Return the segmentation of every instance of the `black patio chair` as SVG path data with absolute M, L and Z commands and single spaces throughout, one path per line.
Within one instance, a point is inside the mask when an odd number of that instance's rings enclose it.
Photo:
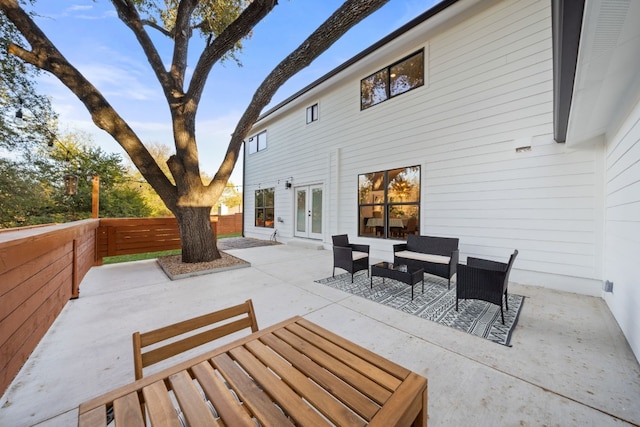
M 516 249 L 511 256 L 508 263 L 505 263 L 477 258 L 467 257 L 467 265 L 458 264 L 457 268 L 456 291 L 456 312 L 458 309 L 458 300 L 463 299 L 476 299 L 486 301 L 500 306 L 503 325 L 504 323 L 503 299 L 505 308 L 508 312 L 508 284 L 510 271 L 518 252 Z
M 344 235 L 336 235 L 332 236 L 333 244 L 333 257 L 334 261 L 333 270 L 333 275 L 335 278 L 335 268 L 337 267 L 345 270 L 351 273 L 351 279 L 353 284 L 353 279 L 354 273 L 366 269 L 369 276 L 369 245 L 359 244 L 350 244 L 348 240 L 348 235 Z

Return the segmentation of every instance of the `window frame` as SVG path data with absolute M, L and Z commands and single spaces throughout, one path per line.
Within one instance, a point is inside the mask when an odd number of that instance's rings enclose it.
M 408 221 L 411 217 L 418 234 L 420 229 L 421 207 L 421 193 L 422 179 L 421 175 L 422 171 L 420 165 L 415 165 L 411 166 L 395 168 L 367 173 L 358 174 L 357 178 L 358 186 L 358 192 L 357 199 L 358 207 L 357 211 L 358 219 L 358 236 L 385 239 L 401 239 L 405 236 L 392 236 L 392 228 L 397 228 L 391 226 L 390 215 L 394 210 L 403 212 L 403 209 L 416 214 L 408 217 L 402 228 L 403 232 L 409 233 Z M 414 189 L 415 194 L 415 198 L 406 201 L 402 200 L 392 200 L 395 195 L 391 197 L 389 187 L 390 183 L 394 182 L 399 173 L 391 181 L 389 176 L 391 172 L 397 171 L 403 169 L 409 171 L 415 171 L 417 174 L 417 188 Z M 382 194 L 369 196 L 363 194 L 363 187 L 361 187 L 361 180 L 367 176 L 374 176 L 382 174 L 383 179 L 379 186 L 372 184 L 371 188 L 365 191 L 378 192 L 382 191 Z M 375 212 L 380 212 L 378 218 L 382 218 L 382 226 L 377 226 L 373 234 L 367 231 L 367 221 L 372 218 L 376 218 Z M 364 216 L 363 211 L 371 211 L 371 216 Z M 368 201 L 363 201 L 363 199 L 368 197 L 372 198 Z M 382 233 L 378 236 L 378 232 L 381 227 Z
M 260 132 L 249 138 L 248 142 L 249 146 L 248 153 L 253 154 L 265 150 L 267 147 L 267 130 L 265 130 Z
M 271 187 L 267 188 L 254 190 L 254 226 L 262 228 L 274 228 L 275 210 L 274 211 L 275 201 L 275 187 Z M 268 194 L 270 194 L 270 204 L 268 203 L 269 199 Z
M 385 101 L 416 89 L 425 85 L 425 49 L 424 47 L 385 67 L 367 76 L 360 81 L 360 105 L 361 111 L 368 109 Z M 396 93 L 392 93 L 392 81 L 397 77 L 392 74 L 392 69 L 402 63 L 420 55 L 422 56 L 421 67 L 421 82 L 418 84 L 400 92 Z M 366 105 L 364 102 L 364 92 L 363 88 L 366 81 L 375 81 L 376 78 L 381 80 L 384 76 L 384 98 Z
M 319 103 L 318 104 L 317 102 L 312 105 L 306 108 L 306 124 L 310 124 L 319 120 Z

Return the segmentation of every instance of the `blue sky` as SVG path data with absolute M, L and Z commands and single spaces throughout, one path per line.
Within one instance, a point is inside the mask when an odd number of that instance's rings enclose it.
M 42 0 L 37 3 L 38 23 L 47 35 L 74 66 L 80 70 L 102 93 L 145 143 L 160 143 L 173 147 L 169 112 L 158 83 L 130 30 L 118 19 L 109 0 Z M 210 74 L 198 113 L 196 126 L 201 169 L 211 175 L 216 172 L 226 150 L 230 135 L 258 85 L 271 70 L 342 4 L 344 0 L 280 0 L 278 5 L 254 30 L 252 38 L 244 42 L 244 49 L 239 58 L 244 66 L 239 67 L 230 61 L 222 65 L 216 65 Z M 352 29 L 317 60 L 286 83 L 274 96 L 271 107 L 344 62 L 353 56 L 434 5 L 438 0 L 390 0 L 386 5 Z M 68 89 L 51 76 L 46 75 L 41 78 L 39 88 L 41 92 L 51 96 L 54 107 L 59 114 L 61 129 L 71 131 L 82 130 L 92 135 L 95 142 L 106 151 L 125 155 L 123 150 L 110 136 L 93 125 L 85 108 Z M 167 65 L 171 57 L 171 44 L 149 29 Z M 241 183 L 242 165 L 239 160 L 231 180 L 237 184 Z M 194 44 L 190 52 L 194 64 L 201 50 Z

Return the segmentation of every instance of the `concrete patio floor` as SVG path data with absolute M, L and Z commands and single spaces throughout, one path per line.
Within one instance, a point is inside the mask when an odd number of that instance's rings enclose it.
M 227 251 L 252 263 L 251 267 L 174 281 L 168 279 L 154 260 L 94 267 L 81 283 L 80 298 L 69 302 L 0 401 L 0 426 L 76 426 L 78 404 L 133 380 L 131 332 L 148 330 L 244 301 L 253 299 L 260 328 L 299 314 L 428 378 L 428 400 L 429 426 L 608 426 L 640 425 L 640 367 L 613 317 L 601 299 L 511 283 L 510 292 L 525 295 L 526 299 L 509 347 L 499 345 L 313 282 L 332 274 L 332 251 L 309 249 L 294 245 L 279 245 Z

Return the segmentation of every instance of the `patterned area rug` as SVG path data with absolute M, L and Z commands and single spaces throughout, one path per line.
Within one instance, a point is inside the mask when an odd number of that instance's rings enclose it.
M 452 283 L 450 291 L 447 287 L 447 280 L 429 275 L 425 275 L 423 294 L 420 282 L 414 286 L 414 299 L 411 301 L 411 290 L 408 285 L 391 279 L 383 279 L 379 277 L 373 277 L 373 289 L 370 288 L 370 279 L 365 272 L 358 272 L 351 284 L 351 275 L 347 273 L 315 281 L 317 282 L 388 306 L 419 317 L 429 320 L 478 336 L 503 345 L 510 346 L 510 339 L 517 322 L 524 300 L 523 296 L 509 293 L 508 298 L 509 311 L 505 310 L 505 326 L 501 321 L 500 308 L 496 305 L 476 300 L 459 300 L 459 311 L 455 311 L 456 295 L 455 283 Z

